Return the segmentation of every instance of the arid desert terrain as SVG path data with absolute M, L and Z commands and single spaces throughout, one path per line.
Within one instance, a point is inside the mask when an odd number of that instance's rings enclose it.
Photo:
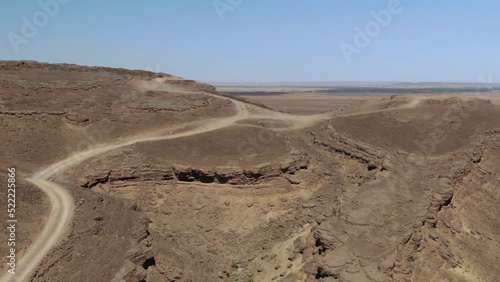
M 17 218 L 17 270 L 14 276 L 7 273 L 7 232 L 0 233 L 2 259 L 0 281 L 135 281 L 139 282 L 270 281 L 292 282 L 299 281 L 498 281 L 500 274 L 500 102 L 498 92 L 440 94 L 364 95 L 331 95 L 315 93 L 297 93 L 282 95 L 236 95 L 220 92 L 213 86 L 163 73 L 21 61 L 0 61 L 0 182 L 6 188 L 8 168 L 15 167 L 17 174 L 16 204 Z M 0 190 L 0 202 L 7 207 L 7 188 Z M 7 213 L 2 211 L 1 219 L 6 228 Z

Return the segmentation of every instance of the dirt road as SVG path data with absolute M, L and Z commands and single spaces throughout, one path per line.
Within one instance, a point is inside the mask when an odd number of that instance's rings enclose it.
M 36 241 L 32 245 L 24 255 L 18 264 L 16 274 L 12 275 L 8 273 L 1 278 L 0 281 L 23 281 L 28 280 L 34 270 L 45 256 L 59 241 L 62 236 L 67 232 L 73 216 L 74 208 L 74 204 L 72 196 L 64 188 L 57 184 L 41 179 L 33 178 L 27 180 L 40 188 L 49 198 L 52 208 L 49 218 L 46 225 Z
M 245 119 L 270 119 L 284 121 L 288 126 L 278 130 L 292 130 L 310 126 L 315 123 L 333 117 L 330 113 L 306 116 L 297 116 L 265 109 L 233 99 L 228 99 L 235 105 L 236 114 L 229 117 L 215 118 L 194 122 L 175 128 L 169 128 L 135 136 L 125 140 L 96 146 L 85 151 L 79 152 L 40 171 L 27 180 L 39 187 L 49 198 L 52 208 L 50 217 L 44 229 L 38 238 L 19 261 L 15 276 L 8 273 L 0 278 L 0 282 L 15 281 L 24 281 L 28 279 L 42 260 L 49 252 L 69 231 L 69 227 L 73 216 L 74 208 L 73 198 L 67 190 L 50 180 L 54 176 L 95 156 L 120 148 L 142 142 L 172 139 L 194 135 L 225 128 Z M 152 81 L 142 84 L 142 90 L 171 91 L 181 91 L 165 84 L 165 80 Z M 396 108 L 409 108 L 417 106 L 421 99 L 416 99 L 408 103 Z M 217 98 L 222 97 L 212 94 L 202 93 Z M 392 110 L 393 108 L 378 111 Z
M 325 118 L 325 115 L 314 117 L 297 117 L 292 115 L 270 111 L 237 100 L 229 99 L 236 106 L 236 115 L 228 117 L 208 119 L 191 123 L 177 128 L 170 128 L 150 133 L 138 135 L 123 141 L 96 146 L 83 152 L 79 152 L 40 171 L 27 180 L 39 187 L 49 198 L 52 208 L 49 220 L 38 238 L 19 261 L 15 275 L 8 273 L 0 277 L 0 282 L 17 281 L 25 281 L 29 279 L 39 264 L 54 246 L 68 233 L 75 208 L 73 198 L 67 190 L 50 180 L 54 176 L 88 159 L 103 153 L 141 142 L 172 139 L 208 132 L 230 126 L 241 120 L 249 118 L 264 118 L 284 120 L 288 121 L 289 129 L 294 129 L 306 126 Z M 144 90 L 154 89 L 158 91 L 164 90 L 173 91 L 171 87 L 164 89 L 164 81 L 144 83 Z M 204 93 L 204 94 L 220 98 L 220 96 Z M 189 127 L 189 130 L 182 130 Z

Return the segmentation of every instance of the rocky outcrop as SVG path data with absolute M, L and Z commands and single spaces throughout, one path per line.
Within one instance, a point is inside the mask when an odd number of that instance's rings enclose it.
M 307 170 L 309 163 L 307 159 L 294 159 L 278 164 L 268 164 L 244 169 L 226 168 L 196 168 L 187 166 L 177 165 L 170 167 L 162 167 L 149 165 L 138 167 L 123 168 L 114 170 L 106 169 L 86 176 L 87 181 L 80 186 L 90 189 L 99 184 L 109 183 L 138 182 L 150 181 L 157 182 L 170 181 L 175 182 L 191 182 L 210 183 L 234 185 L 249 185 L 258 184 L 278 178 L 283 178 L 287 180 L 292 184 L 298 184 L 301 182 L 295 174 L 298 170 Z
M 30 280 L 37 281 L 53 281 L 55 277 L 69 277 L 64 281 L 80 281 L 83 276 L 88 281 L 166 281 L 154 279 L 165 271 L 156 264 L 157 254 L 153 245 L 153 235 L 150 231 L 150 221 L 140 210 L 137 203 L 133 201 L 96 193 L 83 189 L 77 189 L 74 194 L 76 202 L 75 219 L 70 234 L 54 250 L 50 255 L 45 258 Z M 106 269 L 102 271 L 82 274 L 85 270 L 98 268 L 102 266 Z
M 67 114 L 66 115 L 65 117 L 68 122 L 69 123 L 75 125 L 82 125 L 87 123 L 91 120 L 89 118 L 83 115 L 78 113 L 71 112 Z
M 20 117 L 25 116 L 42 115 L 61 116 L 66 114 L 66 112 L 60 111 L 0 111 L 0 115 L 10 115 Z
M 312 132 L 314 140 L 314 143 L 322 146 L 328 149 L 329 151 L 341 154 L 357 160 L 367 165 L 367 169 L 371 170 L 375 169 L 383 164 L 384 155 L 382 151 L 368 145 L 352 139 L 338 132 L 331 126 L 327 125 L 322 132 L 317 134 Z
M 158 268 L 152 246 L 152 238 L 146 224 L 146 228 L 138 230 L 133 234 L 132 234 L 136 241 L 128 251 L 125 257 L 125 262 L 122 271 L 114 277 L 116 281 L 158 281 L 153 277 L 164 277 L 162 270 Z
M 385 153 L 376 148 L 351 139 L 326 126 L 320 133 L 313 134 L 315 143 L 333 155 L 338 161 L 338 169 L 345 173 L 338 177 L 343 177 L 342 195 L 337 196 L 331 211 L 316 218 L 317 225 L 312 230 L 310 243 L 306 246 L 301 246 L 301 252 L 309 256 L 302 269 L 307 275 L 310 281 L 318 280 L 331 281 L 399 281 L 411 274 L 411 268 L 398 265 L 398 259 L 409 260 L 412 256 L 399 257 L 399 250 L 412 245 L 419 240 L 413 229 L 420 228 L 425 217 L 431 190 L 426 183 L 422 183 L 418 180 L 426 169 L 425 164 L 412 159 L 409 154 L 402 151 Z M 365 173 L 371 176 L 364 181 L 351 181 L 350 174 L 351 169 L 358 178 Z M 450 255 L 443 248 L 443 255 Z
M 407 244 L 400 248 L 393 273 L 393 278 L 405 280 L 413 280 L 418 277 L 418 281 L 431 280 L 459 280 L 464 278 L 455 271 L 471 273 L 468 279 L 475 280 L 481 277 L 487 281 L 493 281 L 491 274 L 495 268 L 485 253 L 496 245 L 488 243 L 499 237 L 494 235 L 496 226 L 493 219 L 498 217 L 497 210 L 491 209 L 498 194 L 498 189 L 494 189 L 496 165 L 493 164 L 498 155 L 498 146 L 499 142 L 498 131 L 491 131 L 478 136 L 475 142 L 471 143 L 469 147 L 438 159 L 427 160 L 426 165 L 428 169 L 425 175 L 421 175 L 421 187 L 429 187 L 431 191 L 425 216 L 420 222 L 416 221 L 413 226 L 412 236 Z M 477 240 L 478 236 L 484 239 Z

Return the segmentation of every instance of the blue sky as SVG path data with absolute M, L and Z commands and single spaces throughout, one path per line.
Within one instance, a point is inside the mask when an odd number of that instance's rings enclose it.
M 58 9 L 44 24 L 43 12 L 47 14 L 38 2 L 51 3 L 58 0 L 25 1 L 17 0 L 4 0 L 0 12 L 0 59 L 22 59 L 156 70 L 202 81 L 256 82 L 261 81 L 453 81 L 478 82 L 478 76 L 493 75 L 494 82 L 500 82 L 500 1 L 441 0 L 399 0 L 398 13 L 392 13 L 387 6 L 396 4 L 397 0 L 364 0 L 356 1 L 334 0 L 167 0 L 147 1 L 117 0 L 59 0 Z M 380 30 L 373 29 L 367 46 L 355 45 L 356 27 L 363 31 L 374 20 Z M 371 11 L 391 14 L 391 19 L 382 26 L 374 17 Z M 352 53 L 349 62 L 340 47 L 343 44 L 357 49 L 357 53 Z M 24 18 L 37 28 L 37 32 L 23 34 Z M 217 11 L 214 4 L 228 9 Z

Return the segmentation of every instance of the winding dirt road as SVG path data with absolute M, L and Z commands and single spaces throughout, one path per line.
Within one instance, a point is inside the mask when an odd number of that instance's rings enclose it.
M 64 188 L 56 183 L 49 181 L 52 177 L 63 172 L 68 169 L 75 166 L 88 159 L 103 153 L 134 144 L 143 142 L 172 139 L 199 134 L 224 128 L 232 125 L 239 121 L 249 118 L 261 118 L 285 120 L 290 124 L 290 130 L 310 125 L 315 122 L 326 118 L 325 115 L 310 117 L 300 117 L 264 109 L 232 99 L 227 99 L 233 102 L 236 108 L 236 115 L 228 117 L 208 119 L 187 124 L 182 127 L 164 129 L 151 133 L 138 135 L 123 141 L 96 146 L 85 151 L 79 152 L 40 171 L 27 180 L 41 189 L 48 197 L 52 207 L 49 219 L 42 232 L 18 263 L 15 276 L 7 272 L 0 278 L 0 282 L 19 281 L 27 281 L 46 255 L 50 252 L 69 231 L 75 208 L 74 201 L 70 193 Z M 172 91 L 171 87 L 163 90 L 164 81 L 143 83 L 144 90 Z M 224 98 L 213 94 L 202 93 L 217 98 Z M 183 132 L 182 128 L 193 128 Z
M 225 128 L 245 119 L 256 118 L 280 120 L 286 122 L 287 126 L 286 130 L 292 130 L 307 127 L 315 123 L 332 117 L 331 113 L 307 116 L 298 116 L 272 111 L 239 101 L 219 96 L 214 94 L 203 93 L 201 94 L 229 100 L 235 105 L 236 114 L 230 117 L 216 118 L 193 122 L 177 128 L 169 128 L 150 133 L 138 135 L 123 141 L 96 146 L 85 151 L 79 152 L 40 171 L 27 180 L 41 189 L 49 198 L 52 208 L 49 219 L 41 234 L 19 261 L 15 275 L 7 273 L 0 278 L 0 282 L 16 281 L 27 281 L 43 259 L 50 251 L 69 231 L 75 207 L 73 198 L 66 189 L 50 180 L 54 176 L 61 173 L 70 168 L 75 166 L 88 159 L 103 153 L 127 146 L 142 142 L 172 139 L 194 135 Z M 169 91 L 175 90 L 161 79 L 142 83 L 142 90 Z M 414 102 L 400 107 L 414 107 L 419 102 Z M 174 91 L 184 92 L 180 88 Z M 183 128 L 191 128 L 184 131 Z

